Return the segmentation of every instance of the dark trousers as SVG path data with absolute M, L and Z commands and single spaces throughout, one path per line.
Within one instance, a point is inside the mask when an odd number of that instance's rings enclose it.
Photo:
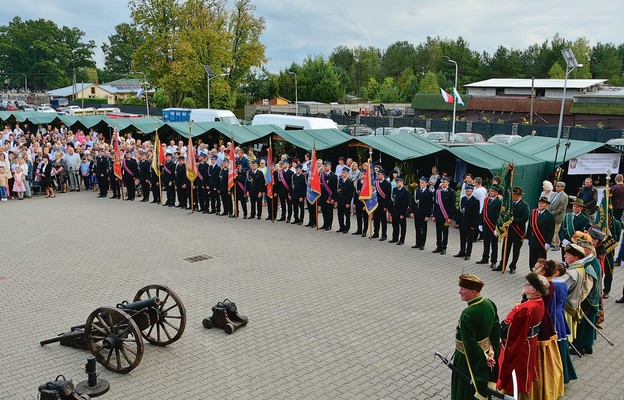
M 221 208 L 221 203 L 220 198 L 221 200 L 220 194 L 217 189 L 210 189 L 210 195 L 211 211 L 215 213 L 219 213 Z
M 354 205 L 355 207 L 357 223 L 357 232 L 361 233 L 368 231 L 369 220 L 369 216 L 364 207 L 364 204 L 358 200 L 356 200 Z
M 415 229 L 416 235 L 416 240 L 415 245 L 420 247 L 424 247 L 426 242 L 427 236 L 427 221 L 425 221 L 423 217 L 416 217 L 415 215 L 414 222 Z
M 287 216 L 289 220 L 292 216 L 292 205 L 288 197 L 287 193 L 278 193 L 278 196 L 281 208 L 281 215 L 280 219 L 285 219 L 286 217 L 286 211 L 288 211 Z
M 113 195 L 113 197 L 115 197 L 119 198 L 120 196 L 120 181 L 116 178 L 112 178 L 110 182 L 111 184 L 111 188 Z
M 349 232 L 350 228 L 350 208 L 346 208 L 348 207 L 349 203 L 345 203 L 343 204 L 339 203 L 338 206 L 337 210 L 339 226 L 340 230 Z
M 160 186 L 156 183 L 158 182 L 155 182 L 151 184 L 151 186 L 152 196 L 155 202 L 160 203 Z
M 261 197 L 258 197 L 258 193 L 254 193 L 250 192 L 250 199 L 251 217 L 255 217 L 256 215 L 261 218 L 262 214 L 262 193 L 259 193 Z
M 238 209 L 238 213 L 240 216 L 241 210 L 243 215 L 245 218 L 247 215 L 247 197 L 246 199 L 245 194 L 242 190 L 238 189 L 237 190 L 236 194 L 236 198 Z
M 530 245 L 529 246 L 529 268 L 532 272 L 536 263 L 539 258 L 543 258 L 545 259 L 547 258 L 547 254 L 546 250 L 542 247 L 538 245 L 537 247 Z
M 392 236 L 392 240 L 401 242 L 401 243 L 405 241 L 406 229 L 406 217 L 400 218 L 400 215 L 393 215 L 392 220 L 393 232 Z
M 331 228 L 333 221 L 333 209 L 334 207 L 332 203 L 328 203 L 327 201 L 324 201 L 320 203 L 320 205 L 323 217 L 323 228 Z
M 129 177 L 124 179 L 124 186 L 126 186 L 127 194 L 127 198 L 130 199 L 134 199 L 136 194 L 136 187 L 135 182 L 133 177 Z
M 624 211 L 624 209 L 618 208 L 614 208 L 613 211 L 613 216 L 615 220 L 620 221 L 621 221 L 622 216 Z
M 231 195 L 227 190 L 222 190 L 220 193 L 221 200 L 222 206 L 222 214 L 233 215 L 233 207 Z
M 613 274 L 612 270 L 614 262 L 614 251 L 607 254 L 605 258 L 604 265 L 604 288 L 603 292 L 606 294 L 610 293 L 612 286 Z
M 449 226 L 445 225 L 445 221 L 443 217 L 439 218 L 436 218 L 436 245 L 438 249 L 446 249 L 448 242 Z
M 109 181 L 107 178 L 103 177 L 99 176 L 101 177 L 98 177 L 98 183 L 100 191 L 100 196 L 102 197 L 106 197 L 108 193 L 109 185 Z
M 508 264 L 510 269 L 516 269 L 520 253 L 521 248 L 523 243 L 523 240 L 515 237 L 511 239 L 508 235 L 504 240 L 503 252 L 507 254 L 507 258 Z M 501 254 L 501 266 L 503 266 L 504 254 Z
M 167 192 L 166 190 L 167 195 L 167 199 L 166 204 L 169 205 L 175 205 L 175 187 L 172 182 L 171 184 L 167 186 Z
M 201 211 L 206 211 L 208 210 L 208 206 L 209 200 L 208 202 L 209 193 L 206 187 L 207 186 L 198 186 L 197 189 L 197 194 L 198 204 Z
M 145 181 L 143 181 L 141 185 L 142 190 L 142 194 L 144 201 L 148 201 L 149 200 L 150 192 L 150 183 Z
M 379 231 L 381 227 L 381 237 L 387 237 L 387 216 L 386 211 L 384 211 L 383 207 L 379 206 L 375 210 L 373 214 L 373 219 L 374 223 L 373 228 L 373 235 L 379 235 Z
M 460 247 L 459 254 L 462 254 L 466 256 L 470 256 L 472 252 L 473 243 L 474 239 L 474 229 L 469 228 L 465 229 L 460 229 Z
M 490 260 L 492 264 L 497 262 L 498 252 L 498 238 L 485 226 L 483 226 L 483 244 L 484 246 L 482 258 L 484 260 Z
M 186 208 L 188 205 L 188 194 L 189 190 L 188 187 L 183 189 L 181 185 L 176 187 L 177 194 L 178 200 L 178 205 L 182 208 Z
M 305 203 L 308 201 L 304 198 L 303 197 L 303 201 L 299 201 L 299 199 L 293 199 L 293 206 L 294 218 L 296 222 L 301 223 L 302 223 L 304 219 L 305 207 Z
M 267 206 L 268 218 L 272 220 L 276 219 L 275 218 L 275 208 L 274 203 L 277 203 L 277 198 L 272 198 L 268 196 L 266 196 Z

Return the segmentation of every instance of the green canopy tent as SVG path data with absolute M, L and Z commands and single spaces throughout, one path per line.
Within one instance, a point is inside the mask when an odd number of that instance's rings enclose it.
M 446 147 L 434 142 L 421 138 L 413 133 L 401 133 L 401 134 L 378 136 L 368 136 L 358 137 L 355 139 L 366 145 L 391 156 L 401 161 L 423 157 L 442 151 L 448 150 Z
M 559 141 L 555 138 L 532 136 L 526 136 L 521 139 L 512 142 L 504 146 L 514 150 L 525 154 L 529 154 L 543 161 L 547 162 L 550 170 L 554 169 L 555 155 L 557 155 L 557 167 L 571 159 L 593 151 L 603 146 L 603 143 L 587 141 L 561 139 L 558 153 L 557 151 L 557 144 Z
M 296 130 L 284 130 L 276 126 L 271 125 L 274 129 L 276 134 L 280 136 L 282 139 L 304 150 L 311 151 L 314 147 L 318 150 L 324 150 L 339 146 L 348 142 L 349 141 L 354 139 L 353 137 L 337 129 L 318 129 Z

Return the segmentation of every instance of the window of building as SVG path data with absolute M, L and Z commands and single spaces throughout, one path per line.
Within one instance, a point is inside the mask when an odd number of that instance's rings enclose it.
M 95 87 L 91 87 L 90 90 L 92 95 L 95 95 L 96 91 L 95 92 Z

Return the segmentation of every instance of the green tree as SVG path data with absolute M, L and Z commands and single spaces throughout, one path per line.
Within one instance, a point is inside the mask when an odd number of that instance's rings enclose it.
M 152 102 L 156 104 L 156 107 L 164 108 L 169 106 L 170 101 L 169 97 L 166 92 L 162 89 L 157 89 L 155 93 L 153 94 L 152 98 Z
M 412 76 L 405 84 L 403 89 L 401 92 L 401 101 L 403 102 L 412 103 L 414 97 L 418 91 L 418 81 L 416 76 Z
M 368 82 L 366 88 L 367 97 L 369 101 L 374 101 L 378 100 L 378 98 L 380 86 L 378 82 L 374 77 L 370 77 Z
M 548 72 L 548 77 L 552 79 L 564 79 L 565 77 L 565 71 L 561 65 L 557 62 L 555 63 L 554 63 L 550 70 Z
M 333 65 L 330 61 L 326 61 L 321 55 L 314 57 L 307 57 L 304 61 L 302 66 L 289 69 L 297 74 L 298 94 L 298 98 L 302 100 L 318 101 L 327 103 L 339 100 L 344 94 L 338 75 Z M 286 79 L 291 80 L 290 87 L 290 93 L 294 94 L 294 78 L 292 74 L 285 72 Z M 294 98 L 294 95 L 289 98 Z
M 356 88 L 366 87 L 371 77 L 377 79 L 381 77 L 380 69 L 381 53 L 379 49 L 371 46 L 369 47 L 358 46 L 353 51 L 355 61 L 353 66 L 354 70 L 354 84 Z M 369 97 L 371 96 L 369 92 Z
M 400 92 L 399 88 L 392 77 L 386 77 L 383 82 L 379 88 L 379 98 L 381 102 L 390 103 L 394 103 L 400 101 Z
M 354 93 L 358 90 L 355 81 L 354 70 L 355 58 L 353 50 L 352 50 L 345 46 L 339 46 L 334 49 L 329 57 L 329 59 L 335 67 L 341 77 L 341 82 L 345 91 L 350 93 Z
M 623 65 L 622 61 L 619 57 L 617 47 L 611 43 L 603 44 L 599 42 L 592 48 L 592 57 L 590 67 L 593 77 L 596 78 L 608 79 L 609 83 L 614 84 L 620 84 L 620 79 Z
M 432 94 L 439 93 L 440 86 L 439 86 L 436 74 L 432 71 L 428 71 L 423 77 L 420 82 L 418 88 L 418 93 L 427 93 Z
M 414 66 L 416 57 L 416 50 L 413 45 L 406 41 L 398 41 L 388 46 L 381 59 L 381 70 L 382 76 L 387 77 L 398 78 L 406 68 L 410 68 Z
M 115 33 L 107 37 L 109 42 L 105 42 L 100 46 L 105 57 L 104 76 L 107 78 L 105 82 L 122 78 L 126 76 L 132 69 L 132 57 L 134 52 L 144 40 L 143 33 L 131 24 L 123 23 L 115 26 Z

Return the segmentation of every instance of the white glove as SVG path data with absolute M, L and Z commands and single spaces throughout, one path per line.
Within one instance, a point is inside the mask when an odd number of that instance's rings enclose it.
M 528 246 L 529 244 L 529 239 L 525 239 L 524 242 L 524 244 Z
M 568 239 L 563 239 L 561 242 L 561 243 L 564 247 L 570 244 L 570 241 L 566 240 Z
M 483 227 L 484 226 L 480 225 L 479 224 L 478 229 L 480 232 L 483 232 Z
M 546 243 L 544 246 L 544 247 L 547 252 L 550 248 L 551 247 L 550 244 Z
M 498 231 L 496 230 L 494 230 L 494 236 L 497 237 L 498 237 Z

